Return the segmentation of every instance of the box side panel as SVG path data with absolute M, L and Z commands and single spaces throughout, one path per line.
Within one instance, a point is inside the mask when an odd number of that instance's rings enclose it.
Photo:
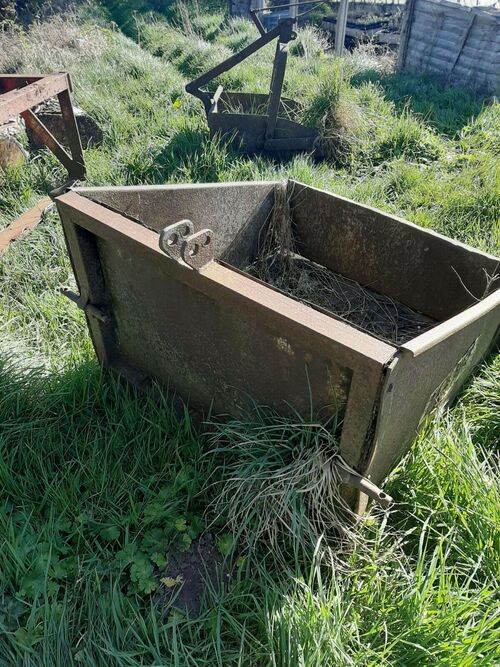
M 418 355 L 404 346 L 392 364 L 385 379 L 373 449 L 362 471 L 376 483 L 380 482 L 407 452 L 422 419 L 434 409 L 450 403 L 478 364 L 498 341 L 500 329 L 500 297 L 496 294 L 489 297 L 491 307 L 485 302 L 477 305 L 478 317 L 472 318 L 461 328 L 448 327 L 446 322 L 433 331 L 437 339 L 434 345 L 426 345 Z M 438 338 L 441 326 L 449 329 L 449 335 Z
M 301 251 L 309 258 L 325 266 L 439 321 L 452 317 L 482 297 L 487 286 L 487 275 L 500 274 L 500 260 L 407 222 L 340 197 L 296 183 L 290 182 L 291 203 L 296 231 L 302 245 Z
M 99 308 L 106 306 L 107 301 L 106 287 L 97 245 L 99 241 L 94 234 L 63 219 L 63 230 L 72 266 L 82 303 L 91 303 Z M 99 359 L 104 365 L 111 365 L 117 361 L 117 343 L 114 329 L 109 322 L 103 322 L 86 314 L 86 318 L 92 343 Z
M 92 200 L 139 221 L 148 228 L 158 232 L 166 226 L 187 218 L 193 222 L 195 232 L 208 227 L 214 231 L 214 248 L 216 257 L 228 255 L 242 261 L 255 252 L 259 232 L 271 211 L 274 201 L 274 182 L 256 183 L 216 184 L 181 186 L 154 186 L 122 188 L 81 188 L 74 191 Z

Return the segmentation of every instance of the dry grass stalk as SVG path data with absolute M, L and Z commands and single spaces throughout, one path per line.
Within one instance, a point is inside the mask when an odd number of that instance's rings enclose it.
M 48 73 L 71 69 L 82 61 L 98 58 L 106 44 L 104 34 L 97 26 L 90 28 L 82 28 L 82 24 L 75 15 L 69 13 L 64 17 L 56 16 L 45 22 L 32 24 L 27 33 L 20 31 L 0 32 L 0 72 L 13 73 L 24 71 L 34 71 L 42 73 Z
M 402 344 L 419 335 L 433 326 L 435 321 L 390 298 L 337 273 L 298 254 L 293 232 L 291 211 L 284 183 L 275 188 L 275 203 L 269 223 L 264 229 L 264 236 L 260 241 L 260 250 L 254 263 L 247 269 L 249 273 L 298 300 L 321 310 L 391 344 Z
M 251 551 L 258 543 L 260 551 L 265 547 L 279 560 L 286 561 L 286 553 L 298 545 L 306 552 L 312 553 L 322 537 L 328 545 L 356 537 L 356 517 L 341 495 L 342 485 L 338 470 L 339 452 L 336 436 L 336 419 L 324 424 L 321 419 L 307 423 L 298 417 L 284 418 L 265 408 L 256 407 L 252 417 L 244 422 L 236 420 L 210 423 L 211 432 L 208 436 L 209 448 L 205 456 L 219 464 L 214 468 L 211 495 L 214 499 L 207 512 L 207 518 L 217 522 L 222 520 L 234 534 L 241 538 Z

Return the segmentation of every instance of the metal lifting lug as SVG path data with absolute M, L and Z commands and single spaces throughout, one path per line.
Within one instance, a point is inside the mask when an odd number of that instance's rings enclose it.
M 186 239 L 182 249 L 183 258 L 186 264 L 199 271 L 214 259 L 213 236 L 213 231 L 209 229 L 204 229 L 193 234 Z
M 61 294 L 69 299 L 76 304 L 78 308 L 84 311 L 88 315 L 98 320 L 104 324 L 109 323 L 110 319 L 108 315 L 106 315 L 102 309 L 88 302 L 88 300 L 67 287 L 61 287 L 59 290 Z
M 196 270 L 200 270 L 214 259 L 213 231 L 209 229 L 203 229 L 194 233 L 194 224 L 189 220 L 185 219 L 166 227 L 160 232 L 159 243 L 160 248 L 169 258 L 182 262 Z
M 166 227 L 160 232 L 159 241 L 159 247 L 166 255 L 173 259 L 178 260 L 182 258 L 182 246 L 184 242 L 190 235 L 194 233 L 194 225 L 189 219 L 183 219 Z
M 341 481 L 346 484 L 355 488 L 365 494 L 375 502 L 385 508 L 388 508 L 393 502 L 393 498 L 384 492 L 376 485 L 368 479 L 358 473 L 344 462 L 340 455 L 336 460 L 336 469 Z

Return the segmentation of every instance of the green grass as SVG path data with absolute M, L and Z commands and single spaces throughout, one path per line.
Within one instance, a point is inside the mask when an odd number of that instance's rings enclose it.
M 335 438 L 316 424 L 282 422 L 261 409 L 245 422 L 214 422 L 202 429 L 193 425 L 187 410 L 178 415 L 165 397 L 145 397 L 98 369 L 82 314 L 56 292 L 60 284 L 74 284 L 57 216 L 53 213 L 35 231 L 11 247 L 0 262 L 0 659 L 1 666 L 272 665 L 399 667 L 492 667 L 500 662 L 498 594 L 500 563 L 500 505 L 498 444 L 500 437 L 500 356 L 488 360 L 454 407 L 423 426 L 412 450 L 385 485 L 397 504 L 387 513 L 372 511 L 347 543 L 328 544 L 319 525 L 306 520 L 311 507 L 331 507 L 314 475 L 327 446 L 335 453 Z M 189 23 L 177 9 L 175 29 L 157 17 L 128 25 L 138 43 L 103 25 L 99 12 L 33 26 L 31 38 L 0 35 L 0 70 L 72 71 L 76 102 L 96 118 L 105 132 L 103 145 L 85 151 L 91 184 L 118 184 L 240 180 L 290 177 L 369 203 L 492 252 L 500 252 L 498 157 L 500 130 L 500 107 L 464 91 L 443 90 L 431 79 L 391 73 L 366 50 L 334 63 L 322 56 L 302 57 L 318 46 L 318 35 L 305 34 L 291 61 L 286 92 L 300 99 L 311 121 L 344 134 L 343 152 L 322 163 L 301 155 L 285 163 L 241 156 L 223 141 L 210 141 L 201 106 L 182 91 L 187 77 L 251 40 L 255 28 L 242 21 L 220 20 L 207 12 L 192 10 Z M 171 610 L 165 616 L 153 606 L 162 563 L 172 546 L 183 549 L 205 528 L 213 533 L 220 549 L 233 562 L 231 579 L 218 590 L 208 587 L 199 618 L 189 619 Z M 64 178 L 54 158 L 39 152 L 19 172 L 0 173 L 0 227 L 9 222 Z M 225 84 L 266 91 L 272 48 L 227 78 Z

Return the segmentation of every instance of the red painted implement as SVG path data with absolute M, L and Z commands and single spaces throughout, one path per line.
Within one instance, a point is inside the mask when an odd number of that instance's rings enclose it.
M 47 75 L 12 75 L 0 74 L 0 125 L 4 124 L 13 116 L 20 115 L 26 124 L 43 144 L 47 147 L 68 170 L 69 178 L 75 180 L 82 180 L 85 176 L 85 170 L 82 147 L 78 128 L 73 110 L 70 93 L 71 89 L 69 74 L 60 73 Z M 35 115 L 32 109 L 42 102 L 55 96 L 58 98 L 66 132 L 66 138 L 70 153 L 61 145 Z
M 68 74 L 59 73 L 47 75 L 22 75 L 0 74 L 0 127 L 16 116 L 21 116 L 25 124 L 39 141 L 50 150 L 67 170 L 69 184 L 85 178 L 85 166 L 80 136 L 71 101 L 71 82 Z M 43 213 L 50 202 L 44 199 L 14 222 L 6 229 L 0 232 L 0 254 L 5 251 L 9 244 L 25 232 L 34 228 L 42 219 Z M 65 131 L 68 152 L 37 117 L 32 109 L 41 103 L 55 96 L 58 98 Z

